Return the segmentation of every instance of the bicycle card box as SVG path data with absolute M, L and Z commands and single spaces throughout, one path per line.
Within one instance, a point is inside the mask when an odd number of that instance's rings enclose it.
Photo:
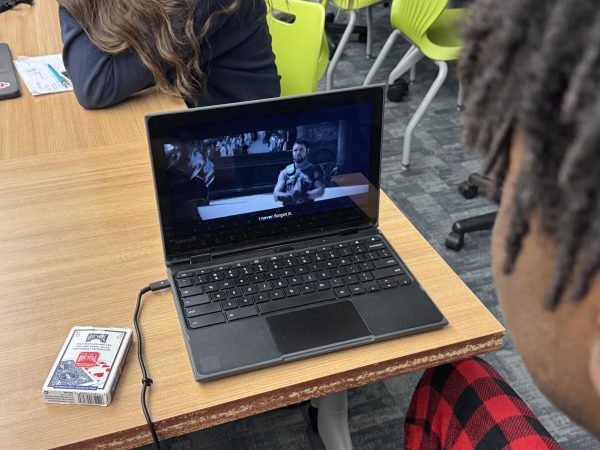
M 132 329 L 110 328 L 99 328 L 88 326 L 76 326 L 71 329 L 65 342 L 43 386 L 43 393 L 46 403 L 76 404 L 106 406 L 110 404 L 129 350 L 132 344 Z

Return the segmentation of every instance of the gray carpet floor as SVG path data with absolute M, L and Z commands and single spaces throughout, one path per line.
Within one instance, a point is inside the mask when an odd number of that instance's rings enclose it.
M 437 68 L 425 60 L 419 64 L 417 82 L 411 86 L 408 98 L 402 103 L 387 103 L 385 111 L 382 188 L 496 317 L 503 322 L 493 285 L 490 264 L 490 233 L 485 231 L 468 235 L 462 252 L 454 252 L 445 248 L 444 241 L 454 220 L 495 210 L 494 206 L 482 198 L 466 200 L 458 193 L 457 186 L 482 165 L 478 155 L 465 153 L 459 144 L 460 116 L 455 107 L 458 89 L 454 65 L 450 65 L 450 75 L 414 134 L 410 170 L 400 171 L 400 161 L 404 129 L 434 79 Z M 195 449 L 324 449 L 323 445 L 309 423 L 305 405 L 296 405 L 208 429 L 166 441 L 164 447 L 172 450 Z M 349 422 L 355 450 L 403 449 L 403 419 L 420 372 L 386 380 L 349 391 Z M 521 396 L 564 449 L 581 450 L 600 448 L 600 443 L 571 421 L 548 401 L 532 382 L 508 334 L 503 350 L 484 356 L 506 379 Z M 356 86 L 361 84 L 373 61 L 365 59 L 365 46 L 353 38 L 337 68 L 335 80 L 338 88 Z M 375 10 L 374 52 L 378 52 L 391 30 L 389 23 L 389 9 L 382 6 Z M 374 82 L 384 82 L 388 74 L 409 46 L 404 43 L 397 45 Z M 325 89 L 323 80 L 319 89 Z

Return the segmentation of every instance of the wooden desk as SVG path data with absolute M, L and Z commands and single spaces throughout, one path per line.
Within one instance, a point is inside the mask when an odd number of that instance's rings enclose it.
M 62 446 L 102 448 L 132 447 L 152 442 L 139 403 L 141 374 L 133 351 L 130 355 L 111 407 L 103 407 L 44 404 L 41 387 L 70 328 L 75 325 L 130 327 L 138 288 L 165 277 L 161 244 L 147 148 L 144 144 L 126 144 L 0 161 L 0 359 L 1 363 L 0 442 L 7 448 L 35 449 Z M 161 440 L 300 401 L 446 362 L 498 349 L 502 346 L 503 328 L 385 195 L 382 200 L 382 229 L 448 319 L 450 325 L 440 330 L 339 352 L 203 384 L 194 381 L 171 293 L 146 294 L 143 306 L 142 323 L 149 374 L 154 380 L 148 400 Z
M 113 108 L 100 111 L 87 111 L 80 106 L 72 92 L 33 97 L 20 79 L 21 98 L 0 101 L 0 160 L 19 158 L 24 156 L 94 148 L 102 146 L 127 143 L 143 143 L 146 139 L 143 116 L 149 112 L 182 109 L 186 107 L 181 99 L 164 95 L 152 89 L 138 95 L 134 98 Z M 20 5 L 0 15 L 0 42 L 9 43 L 13 58 L 20 56 L 35 56 L 60 53 L 62 49 L 58 19 L 58 4 L 56 0 L 37 0 L 34 6 Z

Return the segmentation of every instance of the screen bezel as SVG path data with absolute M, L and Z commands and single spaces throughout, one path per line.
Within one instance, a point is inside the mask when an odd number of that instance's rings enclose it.
M 306 111 L 314 109 L 366 103 L 371 103 L 371 125 L 369 171 L 369 189 L 367 206 L 361 207 L 365 219 L 360 223 L 351 225 L 357 228 L 376 227 L 378 222 L 379 206 L 381 151 L 383 120 L 384 87 L 380 85 L 310 94 L 301 96 L 277 98 L 191 109 L 187 110 L 146 115 L 145 120 L 148 137 L 158 211 L 165 258 L 166 262 L 188 259 L 194 256 L 220 251 L 219 247 L 207 248 L 199 246 L 182 251 L 178 242 L 168 240 L 165 230 L 172 226 L 170 219 L 170 197 L 168 188 L 164 144 L 169 142 L 172 129 L 189 127 L 198 124 L 207 124 L 261 117 L 269 117 L 274 115 Z M 330 234 L 341 229 L 338 223 L 331 229 L 306 230 L 302 235 L 313 237 Z M 249 247 L 257 243 L 250 241 L 243 244 Z M 273 222 L 272 227 L 276 229 L 279 222 Z

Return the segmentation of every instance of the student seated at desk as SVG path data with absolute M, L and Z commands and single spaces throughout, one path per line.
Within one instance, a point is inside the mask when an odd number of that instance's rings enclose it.
M 600 11 L 597 0 L 504 0 L 476 0 L 471 10 L 460 67 L 460 77 L 469 94 L 464 121 L 464 143 L 467 148 L 483 150 L 501 201 L 492 239 L 492 268 L 499 301 L 508 327 L 529 371 L 542 391 L 570 417 L 600 439 L 600 95 Z M 407 449 L 457 448 L 495 448 L 527 449 L 559 448 L 519 398 L 492 368 L 473 359 L 428 370 L 415 392 L 405 425 Z
M 190 106 L 200 106 L 273 97 L 280 95 L 279 81 L 266 20 L 266 0 L 59 0 L 59 15 L 64 46 L 63 59 L 79 103 L 88 109 L 102 108 L 118 103 L 146 88 L 155 85 L 163 91 L 182 96 Z

